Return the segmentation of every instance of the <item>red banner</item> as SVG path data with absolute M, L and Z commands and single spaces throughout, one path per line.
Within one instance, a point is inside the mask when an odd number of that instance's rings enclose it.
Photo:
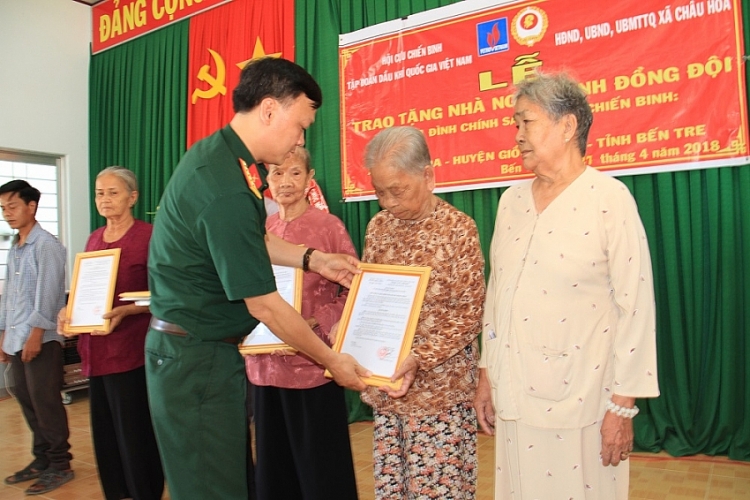
M 396 125 L 413 125 L 423 130 L 431 150 L 438 191 L 453 191 L 505 185 L 526 177 L 515 141 L 512 95 L 514 84 L 540 70 L 544 72 L 567 71 L 587 89 L 594 114 L 585 162 L 610 173 L 629 174 L 749 163 L 740 0 L 679 1 L 647 0 L 591 3 L 574 0 L 538 0 L 479 6 L 463 2 L 340 36 L 342 189 L 345 200 L 373 198 L 373 191 L 362 160 L 365 145 L 379 130 Z
M 92 7 L 92 50 L 94 54 L 152 31 L 233 0 L 106 0 Z
M 189 65 L 187 139 L 187 146 L 226 125 L 234 115 L 231 93 L 238 83 L 241 70 L 247 62 L 257 57 L 270 56 L 294 60 L 294 0 L 276 0 L 272 2 L 249 0 L 235 0 L 229 4 L 222 6 L 191 20 L 189 39 Z

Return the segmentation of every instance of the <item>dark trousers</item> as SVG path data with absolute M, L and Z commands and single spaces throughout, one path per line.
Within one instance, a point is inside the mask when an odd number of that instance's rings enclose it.
M 356 482 L 350 444 L 344 390 L 333 381 L 322 386 L 310 389 L 285 389 L 273 387 L 254 386 L 256 445 L 256 487 L 259 500 L 345 500 L 357 498 Z
M 115 500 L 130 498 L 137 500 L 157 500 L 161 498 L 164 487 L 164 477 L 149 410 L 144 366 L 127 372 L 91 377 L 89 383 L 92 436 L 101 485 L 106 499 Z
M 16 355 L 10 356 L 12 373 L 15 385 L 15 395 L 33 435 L 34 468 L 39 469 L 53 468 L 59 470 L 69 470 L 72 457 L 70 453 L 68 418 L 62 400 L 60 392 L 63 386 L 63 366 L 62 345 L 56 341 L 44 342 L 40 353 L 31 361 L 27 363 L 22 362 L 20 350 Z
M 253 415 L 253 409 L 252 386 L 247 379 L 247 384 L 246 407 L 248 427 L 247 447 L 246 451 L 247 471 L 248 500 L 257 500 L 255 478 L 254 462 L 252 451 L 252 432 L 251 427 Z
M 227 343 L 202 341 L 194 338 L 167 334 L 151 329 L 146 337 L 146 373 L 149 401 L 154 428 L 163 462 L 166 480 L 172 500 L 248 500 L 247 467 L 248 443 L 248 425 L 245 404 L 247 379 L 244 361 L 236 346 Z

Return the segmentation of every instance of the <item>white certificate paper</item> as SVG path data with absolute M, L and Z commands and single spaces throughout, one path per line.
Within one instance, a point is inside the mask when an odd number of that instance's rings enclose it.
M 76 255 L 74 272 L 67 310 L 68 321 L 65 326 L 66 333 L 86 333 L 96 329 L 107 330 L 110 320 L 104 320 L 101 316 L 112 309 L 117 272 L 120 254 L 120 248 L 107 250 L 81 253 Z
M 360 283 L 358 296 L 353 308 L 351 317 L 341 351 L 352 355 L 362 365 L 373 373 L 380 374 L 391 374 L 396 370 L 402 342 L 406 332 L 420 278 L 420 276 L 366 273 Z
M 278 292 L 284 300 L 297 309 L 299 313 L 302 281 L 302 272 L 294 268 L 283 266 L 272 265 L 274 275 Z M 259 323 L 248 336 L 247 335 L 240 346 L 240 350 L 244 352 L 269 352 L 275 349 L 289 348 L 282 340 L 275 336 L 265 324 Z
M 79 270 L 78 291 L 70 320 L 71 326 L 97 325 L 103 323 L 102 316 L 112 299 L 107 296 L 110 286 L 110 271 L 113 264 L 114 256 L 109 255 L 94 259 L 86 259 L 82 261 Z
M 401 380 L 391 382 L 392 375 L 410 352 L 430 274 L 432 268 L 426 267 L 360 263 L 361 274 L 355 275 L 340 321 L 334 350 L 352 355 L 360 364 L 371 372 L 373 376 L 362 378 L 366 384 L 374 386 L 387 385 L 397 389 L 401 384 Z M 326 377 L 332 375 L 326 371 Z

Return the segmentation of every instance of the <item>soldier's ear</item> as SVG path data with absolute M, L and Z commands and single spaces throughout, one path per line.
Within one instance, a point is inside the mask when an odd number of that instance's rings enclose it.
M 265 97 L 261 102 L 259 106 L 260 118 L 263 123 L 266 124 L 270 123 L 274 113 L 277 111 L 279 104 L 277 100 L 271 97 Z

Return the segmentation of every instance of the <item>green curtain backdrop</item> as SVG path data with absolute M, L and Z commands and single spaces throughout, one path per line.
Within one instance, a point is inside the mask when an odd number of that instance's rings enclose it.
M 744 204 L 743 195 L 750 198 L 750 166 L 621 177 L 635 196 L 650 241 L 656 286 L 659 375 L 662 397 L 638 402 L 643 412 L 635 420 L 637 445 L 649 451 L 665 450 L 675 456 L 695 454 L 728 454 L 731 459 L 750 460 L 750 411 L 749 375 L 750 345 L 746 337 L 750 331 L 750 237 L 750 210 Z M 341 203 L 337 35 L 455 2 L 450 0 L 308 0 L 297 2 L 297 61 L 311 72 L 323 87 L 324 103 L 307 137 L 317 175 L 333 213 L 342 217 L 359 251 L 362 245 L 367 222 L 379 208 L 376 202 Z M 492 234 L 497 202 L 503 189 L 489 189 L 440 195 L 476 220 L 486 256 Z M 350 420 L 369 418 L 370 410 L 349 393 Z M 747 14 L 749 1 L 743 1 L 746 28 L 750 23 Z
M 90 64 L 90 186 L 93 194 L 96 174 L 107 166 L 118 165 L 134 170 L 139 182 L 140 198 L 133 210 L 136 218 L 151 222 L 163 190 L 186 147 L 187 93 L 188 19 L 92 56 Z M 101 226 L 105 222 L 91 202 L 91 230 Z
M 750 291 L 750 210 L 745 205 L 750 193 L 750 166 L 620 177 L 635 195 L 650 242 L 656 287 L 660 399 L 638 401 L 643 412 L 635 419 L 637 445 L 651 451 L 665 450 L 675 456 L 703 453 L 750 461 L 750 375 L 747 366 L 750 356 Z M 187 88 L 187 20 L 96 55 L 91 57 L 90 86 L 90 167 L 92 191 L 95 174 L 108 165 L 119 164 L 135 170 L 141 185 L 141 200 L 136 207 L 136 216 L 149 221 L 169 177 L 185 149 Z M 297 61 L 312 73 L 323 87 L 324 103 L 307 137 L 317 175 L 332 212 L 343 219 L 357 248 L 361 250 L 366 224 L 379 208 L 375 202 L 341 203 L 338 82 L 338 34 L 455 2 L 449 0 L 306 0 L 296 2 Z M 490 189 L 440 195 L 476 219 L 485 254 L 489 248 L 497 202 L 503 189 Z M 348 394 L 351 421 L 369 418 L 370 411 L 353 392 Z M 742 0 L 745 27 L 749 25 L 750 0 Z M 103 224 L 92 202 L 92 229 Z

